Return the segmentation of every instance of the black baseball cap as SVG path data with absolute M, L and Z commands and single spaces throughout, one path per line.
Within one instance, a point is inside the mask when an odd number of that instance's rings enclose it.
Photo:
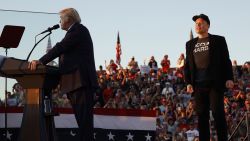
M 192 20 L 195 21 L 199 18 L 201 18 L 207 22 L 208 24 L 209 25 L 210 25 L 210 21 L 208 16 L 204 14 L 199 14 L 201 15 L 197 15 L 193 16 Z

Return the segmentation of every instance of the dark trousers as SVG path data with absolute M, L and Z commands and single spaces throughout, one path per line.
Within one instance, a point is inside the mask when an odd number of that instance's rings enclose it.
M 198 123 L 199 137 L 200 141 L 209 141 L 210 139 L 210 133 L 209 120 L 210 116 L 209 112 L 211 108 L 212 114 L 214 118 L 216 131 L 217 131 L 218 141 L 227 141 L 227 134 L 228 136 L 227 130 L 227 126 L 225 117 L 224 106 L 224 96 L 222 90 L 221 92 L 213 88 L 196 87 L 194 95 L 196 104 L 196 110 L 198 117 Z
M 79 141 L 92 141 L 94 140 L 93 135 L 93 98 L 94 94 L 92 89 L 90 88 L 80 88 L 67 94 L 67 96 L 71 103 L 73 111 L 75 115 L 76 120 L 79 127 Z

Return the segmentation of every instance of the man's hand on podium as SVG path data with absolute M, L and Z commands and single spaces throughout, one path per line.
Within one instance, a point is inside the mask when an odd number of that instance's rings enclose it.
M 29 63 L 28 68 L 31 70 L 36 70 L 37 69 L 37 65 L 43 64 L 38 60 L 33 60 Z

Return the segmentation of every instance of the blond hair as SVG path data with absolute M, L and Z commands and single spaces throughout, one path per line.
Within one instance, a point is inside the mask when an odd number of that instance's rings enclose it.
M 66 18 L 68 18 L 74 22 L 80 23 L 81 21 L 81 19 L 77 11 L 78 10 L 76 10 L 73 8 L 67 8 L 62 10 L 58 13 L 61 15 Z

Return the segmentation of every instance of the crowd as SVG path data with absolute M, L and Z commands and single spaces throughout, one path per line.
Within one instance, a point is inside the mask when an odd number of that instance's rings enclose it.
M 105 64 L 105 70 L 101 65 L 97 71 L 99 87 L 96 91 L 95 96 L 95 108 L 100 107 L 106 108 L 129 109 L 155 110 L 157 115 L 156 126 L 156 141 L 198 141 L 199 133 L 197 129 L 197 117 L 194 109 L 195 105 L 192 95 L 187 94 L 183 73 L 184 61 L 184 55 L 181 54 L 176 64 L 177 68 L 171 68 L 170 60 L 166 54 L 158 65 L 158 64 L 153 55 L 147 65 L 141 65 L 140 67 L 134 56 L 130 59 L 126 68 L 116 64 L 114 60 L 110 60 L 109 64 Z M 229 128 L 228 127 L 230 135 L 233 130 L 246 112 L 250 110 L 250 61 L 240 66 L 239 66 L 235 60 L 232 62 L 235 87 L 225 93 L 224 99 L 226 118 Z M 24 98 L 23 97 L 25 92 L 18 83 L 13 86 L 13 92 L 8 94 L 8 99 L 7 101 L 9 106 L 22 106 L 24 102 Z M 60 92 L 57 88 L 53 93 L 53 102 L 55 107 L 70 107 L 66 94 L 60 94 Z M 243 125 L 237 133 L 237 139 L 243 138 L 246 134 L 246 127 Z M 211 141 L 216 140 L 216 131 L 213 130 L 214 126 L 214 121 L 210 120 L 211 136 Z M 0 105 L 4 103 L 1 101 Z

